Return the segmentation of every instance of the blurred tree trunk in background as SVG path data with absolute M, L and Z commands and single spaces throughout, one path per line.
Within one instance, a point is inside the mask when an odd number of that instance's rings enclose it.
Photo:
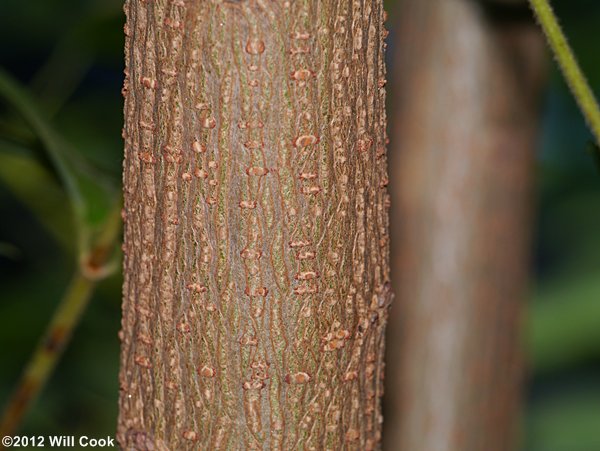
M 124 449 L 150 450 L 219 449 L 376 449 L 380 440 L 383 367 L 383 334 L 390 300 L 384 108 L 383 13 L 381 1 L 314 0 L 285 2 L 186 0 L 130 1 L 126 5 L 125 160 L 124 164 L 125 274 L 122 332 L 121 388 L 118 439 Z
M 470 0 L 406 0 L 398 13 L 394 85 L 396 113 L 393 125 L 392 177 L 393 209 L 393 248 L 394 282 L 398 303 L 394 305 L 388 345 L 386 389 L 391 396 L 384 434 L 387 449 L 407 451 L 487 451 L 515 449 L 522 375 L 521 331 L 529 262 L 529 225 L 531 218 L 533 169 L 539 94 L 543 83 L 544 63 L 543 41 L 526 10 L 502 5 L 509 2 L 478 2 Z

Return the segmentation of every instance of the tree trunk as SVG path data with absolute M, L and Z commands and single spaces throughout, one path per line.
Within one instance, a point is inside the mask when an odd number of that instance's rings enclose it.
M 393 216 L 394 280 L 399 301 L 392 311 L 388 362 L 398 361 L 387 378 L 394 393 L 386 423 L 386 447 L 391 450 L 414 451 L 496 451 L 514 449 L 519 412 L 521 374 L 521 319 L 525 300 L 529 249 L 529 223 L 539 91 L 543 80 L 543 44 L 527 10 L 470 0 L 407 0 L 399 14 L 395 84 L 398 113 L 395 117 L 392 191 L 396 208 Z
M 375 449 L 380 441 L 384 335 L 389 298 L 387 191 L 382 1 L 315 0 L 276 2 L 260 0 L 129 0 L 126 5 L 125 159 L 124 164 L 125 273 L 122 328 L 121 387 L 118 440 L 125 450 L 236 449 Z

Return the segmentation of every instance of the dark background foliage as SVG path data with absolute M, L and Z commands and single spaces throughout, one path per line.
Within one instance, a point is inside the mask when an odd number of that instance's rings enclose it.
M 559 74 L 552 68 L 543 104 L 543 123 L 537 159 L 537 194 L 532 288 L 527 321 L 528 385 L 523 418 L 523 450 L 587 451 L 600 449 L 600 232 L 600 175 L 586 149 L 591 137 Z M 40 110 L 106 182 L 118 190 L 122 155 L 121 126 L 122 119 L 123 15 L 120 0 L 3 0 L 0 18 L 0 67 L 22 82 L 36 100 Z M 18 115 L 2 100 L 0 104 L 0 405 L 5 403 L 65 288 L 74 269 L 74 231 L 64 194 L 54 173 L 39 167 L 47 167 L 41 143 Z M 100 284 L 85 315 L 47 387 L 26 419 L 22 432 L 31 435 L 66 434 L 100 436 L 114 433 L 117 411 L 118 339 L 121 277 L 114 276 Z M 600 3 L 592 0 L 555 1 L 557 12 L 596 93 L 600 93 L 600 70 L 598 28 L 600 21 Z M 94 206 L 93 216 L 102 217 L 106 201 L 93 190 L 86 194 Z M 388 2 L 392 19 L 396 3 Z M 393 40 L 388 46 L 388 56 L 393 55 Z M 390 40 L 399 34 L 392 29 Z

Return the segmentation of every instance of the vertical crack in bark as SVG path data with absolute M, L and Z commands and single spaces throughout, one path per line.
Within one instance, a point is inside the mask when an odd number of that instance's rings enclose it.
M 123 302 L 121 392 L 118 437 L 123 449 L 376 449 L 380 441 L 384 330 L 390 298 L 388 260 L 388 209 L 385 120 L 384 15 L 381 2 L 308 0 L 297 2 L 190 0 L 127 1 L 126 5 L 125 158 L 125 277 Z

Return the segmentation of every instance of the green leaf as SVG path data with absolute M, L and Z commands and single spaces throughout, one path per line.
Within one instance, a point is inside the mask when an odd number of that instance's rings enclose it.
M 46 121 L 41 112 L 37 107 L 24 88 L 6 72 L 0 69 L 0 95 L 13 107 L 22 115 L 35 132 L 44 145 L 45 149 L 67 192 L 76 212 L 82 218 L 84 207 L 82 197 L 73 173 L 70 170 L 64 156 L 66 144 L 62 140 L 54 131 Z
M 12 193 L 15 197 L 29 209 L 47 232 L 69 253 L 74 253 L 72 214 L 70 206 L 65 200 L 65 195 L 55 177 L 37 160 L 32 157 L 32 153 L 11 151 L 15 146 L 10 147 L 4 142 L 0 141 L 0 180 Z
M 99 172 L 94 170 L 82 157 L 80 153 L 71 147 L 52 127 L 39 106 L 24 87 L 6 72 L 0 69 L 0 96 L 21 115 L 41 142 L 46 155 L 59 178 L 72 207 L 78 238 L 79 254 L 86 254 L 95 235 L 109 213 L 111 207 L 118 197 L 118 188 L 106 180 Z

